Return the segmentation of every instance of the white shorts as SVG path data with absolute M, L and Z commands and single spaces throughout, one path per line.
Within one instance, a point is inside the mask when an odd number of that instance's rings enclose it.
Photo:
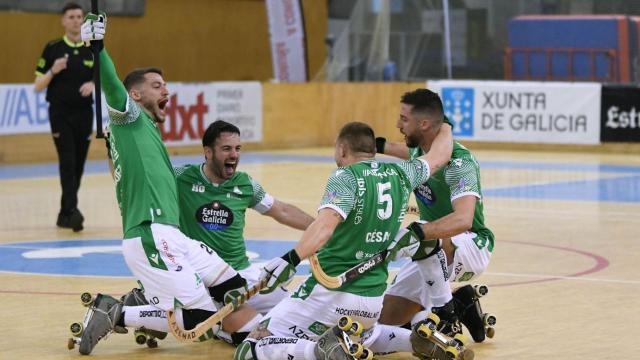
M 268 330 L 275 336 L 288 337 L 293 336 L 314 341 L 329 328 L 337 324 L 339 319 L 343 316 L 350 316 L 353 320 L 361 323 L 365 329 L 372 327 L 378 320 L 382 308 L 383 296 L 369 297 L 361 296 L 345 292 L 331 291 L 318 284 L 310 288 L 306 280 L 296 291 L 276 305 L 264 318 L 262 323 L 267 323 Z
M 200 309 L 212 311 L 217 311 L 207 288 L 221 283 L 236 275 L 236 272 L 217 255 L 214 251 L 202 243 L 191 239 L 184 235 L 177 227 L 156 223 L 148 225 L 141 225 L 130 231 L 138 236 L 123 240 L 122 247 L 124 258 L 135 278 L 141 282 L 147 299 L 151 304 L 165 311 L 179 306 L 188 309 Z
M 246 302 L 259 313 L 264 315 L 283 299 L 287 297 L 289 293 L 284 287 L 279 287 L 269 294 L 259 294 L 254 297 L 252 297 Z M 249 267 L 238 271 L 241 276 L 246 279 L 248 287 L 251 287 L 259 282 L 261 271 L 261 266 L 252 263 Z
M 456 248 L 453 261 L 449 267 L 450 276 L 449 281 L 469 281 L 484 272 L 489 263 L 491 257 L 491 253 L 487 246 L 479 248 L 473 240 L 477 234 L 470 232 L 466 232 L 459 235 L 452 237 L 452 241 Z M 402 266 L 392 283 L 387 290 L 386 294 L 402 297 L 421 305 L 427 309 L 431 309 L 431 304 L 426 287 L 415 262 L 409 262 Z

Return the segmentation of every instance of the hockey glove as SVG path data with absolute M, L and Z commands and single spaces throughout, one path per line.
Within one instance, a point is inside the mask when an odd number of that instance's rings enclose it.
M 91 41 L 99 41 L 103 40 L 106 32 L 106 28 L 107 22 L 106 14 L 102 13 L 98 15 L 92 13 L 88 13 L 85 17 L 85 20 L 81 27 L 81 38 L 85 45 L 90 46 Z
M 274 258 L 265 265 L 262 270 L 261 277 L 262 279 L 267 278 L 267 284 L 264 290 L 260 291 L 261 294 L 267 294 L 273 292 L 278 286 L 286 286 L 292 279 L 296 272 L 295 267 L 300 263 L 300 259 L 295 250 L 292 250 L 281 257 Z

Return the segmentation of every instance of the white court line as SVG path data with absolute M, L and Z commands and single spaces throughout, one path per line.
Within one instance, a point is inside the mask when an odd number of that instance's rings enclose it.
M 537 278 L 550 279 L 557 279 L 568 280 L 581 281 L 604 282 L 612 283 L 635 284 L 640 284 L 640 280 L 626 280 L 606 279 L 594 278 L 575 276 L 560 276 L 554 275 L 532 274 L 519 274 L 515 273 L 493 272 L 486 272 L 482 275 L 496 276 L 515 277 Z

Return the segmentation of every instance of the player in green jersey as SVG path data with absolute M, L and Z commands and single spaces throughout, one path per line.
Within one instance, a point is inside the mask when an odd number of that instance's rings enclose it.
M 100 293 L 91 304 L 81 336 L 79 349 L 82 354 L 90 354 L 98 341 L 113 331 L 126 333 L 126 327 L 144 327 L 148 329 L 167 332 L 169 327 L 164 311 L 175 308 L 178 320 L 184 329 L 191 329 L 215 313 L 217 308 L 211 298 L 222 304 L 227 292 L 245 288 L 247 282 L 210 248 L 185 236 L 179 229 L 179 211 L 175 175 L 156 124 L 165 120 L 165 109 L 169 95 L 160 70 L 152 68 L 133 71 L 124 79 L 124 84 L 118 79 L 114 65 L 106 50 L 100 51 L 102 85 L 109 109 L 110 121 L 110 152 L 113 163 L 116 194 L 122 217 L 124 238 L 122 246 L 125 260 L 132 273 L 143 287 L 149 304 L 142 302 L 124 302 Z M 81 30 L 82 41 L 102 40 L 106 30 L 106 16 L 89 14 Z M 234 332 L 241 327 L 244 316 L 242 310 L 224 319 L 222 326 L 227 332 Z
M 200 164 L 192 164 L 176 168 L 180 214 L 180 228 L 188 237 L 201 241 L 216 252 L 219 256 L 234 268 L 252 286 L 259 281 L 260 267 L 249 262 L 243 233 L 245 225 L 245 212 L 250 208 L 283 224 L 299 230 L 304 230 L 312 223 L 313 218 L 295 206 L 278 200 L 265 191 L 262 186 L 245 172 L 236 171 L 240 158 L 241 149 L 240 130 L 234 125 L 219 119 L 208 126 L 202 139 L 205 162 Z M 268 294 L 260 294 L 249 299 L 247 304 L 261 314 L 265 314 L 289 293 L 281 287 Z M 249 321 L 237 333 L 230 335 L 220 331 L 217 336 L 237 345 L 249 331 L 260 321 L 262 316 L 258 315 Z
M 388 324 L 403 324 L 412 320 L 424 319 L 424 314 L 418 313 L 423 309 L 430 310 L 440 316 L 443 325 L 449 324 L 444 332 L 455 332 L 460 330 L 458 320 L 459 316 L 469 329 L 475 341 L 484 341 L 485 330 L 482 325 L 474 326 L 466 320 L 471 315 L 469 304 L 460 304 L 467 300 L 464 295 L 469 289 L 452 294 L 449 281 L 469 281 L 482 273 L 488 265 L 494 245 L 494 235 L 484 223 L 483 206 L 479 165 L 471 152 L 455 141 L 450 162 L 413 191 L 420 211 L 420 218 L 428 222 L 421 226 L 426 239 L 441 239 L 442 250 L 427 258 L 409 263 L 402 267 L 386 294 L 380 322 Z M 444 117 L 442 105 L 439 95 L 427 89 L 418 89 L 402 95 L 400 116 L 396 124 L 405 138 L 405 143 L 386 143 L 382 137 L 377 139 L 378 151 L 404 159 L 413 159 L 429 151 L 437 133 L 426 125 L 430 116 Z
M 383 163 L 375 160 L 375 140 L 373 131 L 368 125 L 358 122 L 345 124 L 336 139 L 335 158 L 338 167 L 330 177 L 315 220 L 304 233 L 295 248 L 281 257 L 271 260 L 263 269 L 270 288 L 289 281 L 300 261 L 316 253 L 323 271 L 333 276 L 369 259 L 377 253 L 390 247 L 401 226 L 412 190 L 428 180 L 431 170 L 436 171 L 448 161 L 451 150 L 451 131 L 449 125 L 443 126 L 442 146 L 444 151 L 433 151 L 423 157 L 399 163 Z M 369 334 L 364 344 L 374 352 L 415 351 L 410 340 L 411 331 L 386 325 L 374 326 L 380 314 L 388 273 L 386 262 L 368 270 L 360 277 L 333 290 L 323 287 L 312 274 L 299 288 L 270 311 L 262 322 L 236 350 L 235 359 L 353 359 L 345 352 L 340 350 L 334 328 L 342 316 L 347 315 L 363 325 L 365 329 L 378 328 L 374 337 Z M 433 126 L 441 128 L 442 120 Z

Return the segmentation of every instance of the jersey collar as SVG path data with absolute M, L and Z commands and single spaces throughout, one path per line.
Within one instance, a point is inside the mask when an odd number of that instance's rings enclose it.
M 83 46 L 84 44 L 85 43 L 81 41 L 77 43 L 72 42 L 65 34 L 63 37 L 64 42 L 70 47 L 73 48 L 78 48 Z

